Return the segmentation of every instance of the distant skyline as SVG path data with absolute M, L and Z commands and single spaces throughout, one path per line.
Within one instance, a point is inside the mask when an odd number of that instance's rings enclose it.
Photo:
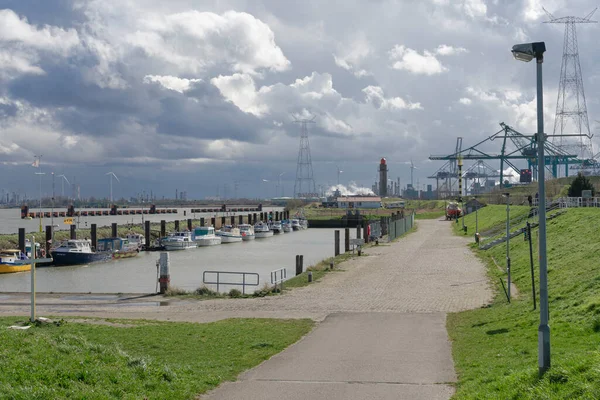
M 66 176 L 70 182 L 80 184 L 82 197 L 109 198 L 110 192 L 108 172 L 114 172 L 121 182 L 113 181 L 113 198 L 128 198 L 144 191 L 173 198 L 176 190 L 186 191 L 189 199 L 223 195 L 228 184 L 228 197 L 272 197 L 282 191 L 291 197 L 296 173 L 300 128 L 293 117 L 317 116 L 309 134 L 316 185 L 336 186 L 341 168 L 340 184 L 370 188 L 376 180 L 379 158 L 388 159 L 390 180 L 400 177 L 403 187 L 410 181 L 410 159 L 417 165 L 414 178 L 421 186 L 436 182 L 426 178 L 444 164 L 427 160 L 430 154 L 452 154 L 457 136 L 462 136 L 465 148 L 499 131 L 501 121 L 524 133 L 535 132 L 535 67 L 514 62 L 510 50 L 514 43 L 545 40 L 547 49 L 544 66 L 544 111 L 547 132 L 553 128 L 563 42 L 564 26 L 541 23 L 546 20 L 542 5 L 556 16 L 570 15 L 585 16 L 597 6 L 592 1 L 486 0 L 346 0 L 343 8 L 333 2 L 270 0 L 48 0 L 42 1 L 4 0 L 0 14 L 0 189 L 38 195 L 39 179 L 34 173 L 34 156 L 42 153 L 41 170 Z M 594 24 L 578 27 L 578 43 L 592 134 L 596 132 L 599 107 L 600 73 L 596 67 L 600 52 L 595 43 L 599 27 Z M 51 174 L 43 177 L 42 193 L 52 194 Z M 60 179 L 56 179 L 56 194 L 61 192 Z M 488 151 L 499 152 L 499 143 Z M 600 149 L 594 137 L 595 152 Z

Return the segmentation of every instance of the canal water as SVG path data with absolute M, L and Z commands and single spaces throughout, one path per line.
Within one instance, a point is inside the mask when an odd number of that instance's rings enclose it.
M 246 293 L 252 293 L 270 282 L 270 272 L 285 267 L 288 279 L 295 275 L 295 255 L 303 254 L 305 268 L 334 255 L 334 229 L 310 229 L 276 235 L 272 237 L 245 242 L 225 244 L 181 251 L 169 252 L 171 282 L 172 286 L 190 291 L 203 286 L 203 271 L 247 272 L 259 274 L 259 286 L 246 287 Z M 72 293 L 154 293 L 156 289 L 158 252 L 141 252 L 137 257 L 83 266 L 61 267 L 46 267 L 36 268 L 37 292 Z M 0 275 L 0 292 L 28 292 L 30 288 L 30 272 Z M 241 282 L 241 276 L 225 275 L 220 280 L 236 279 L 234 282 Z M 235 286 L 220 285 L 220 292 L 227 291 Z M 343 252 L 344 233 L 341 229 L 341 251 Z M 356 230 L 350 229 L 351 238 L 355 238 Z M 215 280 L 215 275 L 210 273 L 207 280 Z M 247 281 L 255 282 L 257 278 L 248 276 Z M 217 285 L 205 285 L 214 290 Z
M 195 219 L 238 215 L 234 213 L 192 213 L 190 208 L 177 208 L 178 214 L 130 215 L 74 217 L 74 222 L 80 229 L 89 229 L 92 223 L 96 223 L 98 227 L 109 226 L 114 222 L 121 225 L 133 223 L 134 224 L 141 224 L 148 219 L 152 222 L 183 220 L 190 218 Z M 39 231 L 40 220 L 36 218 L 31 220 L 20 219 L 20 209 L 14 208 L 12 209 L 0 209 L 0 234 L 17 234 L 19 228 L 25 228 L 27 233 Z M 69 226 L 65 225 L 63 217 L 53 218 L 53 224 L 59 226 L 55 229 L 62 230 L 68 230 Z M 263 212 L 276 211 L 283 211 L 283 207 L 264 207 Z M 43 218 L 42 221 L 43 230 L 48 225 L 52 225 L 52 218 Z M 54 212 L 67 211 L 63 208 L 55 208 Z M 42 208 L 41 212 L 51 212 L 50 208 Z M 30 212 L 39 212 L 38 208 L 32 208 Z M 241 215 L 247 216 L 249 212 L 240 212 Z M 141 209 L 142 207 L 135 206 L 131 209 Z M 156 207 L 159 209 L 168 207 Z M 84 209 L 76 209 L 80 211 Z

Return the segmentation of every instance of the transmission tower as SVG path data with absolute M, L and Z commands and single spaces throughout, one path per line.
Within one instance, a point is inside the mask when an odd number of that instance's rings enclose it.
M 565 24 L 563 52 L 557 102 L 553 135 L 559 135 L 552 138 L 553 143 L 564 149 L 571 148 L 578 156 L 583 161 L 591 159 L 594 155 L 592 145 L 581 68 L 579 58 L 578 43 L 576 29 L 576 24 L 591 23 L 598 23 L 590 20 L 597 8 L 583 18 L 570 16 L 557 18 L 544 9 L 549 19 L 546 23 Z M 572 135 L 578 133 L 579 144 L 567 143 L 566 135 Z M 581 168 L 585 164 L 581 164 L 577 167 Z M 564 175 L 568 175 L 566 169 Z
M 313 172 L 308 134 L 308 123 L 315 123 L 316 116 L 311 119 L 297 119 L 293 122 L 301 124 L 301 131 L 300 144 L 297 163 L 296 181 L 294 187 L 294 197 L 297 198 L 316 197 L 316 186 L 313 176 Z

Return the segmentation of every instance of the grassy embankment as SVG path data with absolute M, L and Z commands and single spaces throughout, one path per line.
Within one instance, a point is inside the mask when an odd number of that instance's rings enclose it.
M 547 222 L 549 300 L 552 352 L 552 367 L 542 378 L 538 378 L 537 355 L 537 329 L 539 322 L 539 295 L 537 310 L 533 311 L 528 243 L 521 236 L 511 240 L 512 278 L 520 292 L 519 297 L 508 304 L 500 286 L 499 277 L 506 278 L 491 260 L 492 256 L 503 265 L 506 248 L 503 243 L 485 252 L 476 251 L 488 266 L 488 273 L 495 291 L 494 300 L 490 307 L 449 315 L 447 324 L 453 344 L 453 354 L 459 378 L 455 399 L 600 399 L 600 269 L 600 242 L 597 235 L 597 227 L 600 223 L 600 209 L 571 209 L 566 214 Z M 503 205 L 479 210 L 480 226 L 487 227 L 503 223 L 501 216 Z M 539 269 L 536 239 L 538 235 L 536 228 L 533 232 L 536 287 L 539 293 Z M 474 214 L 466 216 L 466 224 L 474 227 Z
M 239 373 L 255 366 L 298 340 L 310 331 L 314 322 L 307 320 L 234 319 L 205 324 L 160 322 L 156 321 L 112 321 L 112 325 L 102 324 L 69 322 L 61 325 L 33 326 L 26 331 L 5 329 L 22 318 L 0 318 L 0 339 L 2 346 L 0 353 L 0 397 L 14 399 L 46 399 L 65 398 L 98 399 L 190 399 L 215 387 L 225 381 L 234 380 Z
M 506 205 L 489 205 L 478 210 L 478 224 L 479 233 L 483 233 L 493 228 L 505 226 L 506 222 Z M 530 209 L 528 206 L 512 205 L 510 207 L 510 219 L 513 220 L 523 217 L 529 213 Z M 475 213 L 465 216 L 465 224 L 468 228 L 468 234 L 473 235 L 476 227 L 475 220 Z M 456 233 L 462 233 L 462 217 L 457 221 L 459 222 L 452 225 Z M 511 226 L 511 232 L 517 228 L 516 226 Z M 517 227 L 523 226 L 525 222 L 524 222 Z

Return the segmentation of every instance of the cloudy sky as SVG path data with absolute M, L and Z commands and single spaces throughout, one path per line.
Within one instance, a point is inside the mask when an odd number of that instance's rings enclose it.
M 535 67 L 514 61 L 509 50 L 514 43 L 545 40 L 547 47 L 544 69 L 546 132 L 553 130 L 564 26 L 541 23 L 546 20 L 541 0 L 125 0 L 0 0 L 0 188 L 37 194 L 38 183 L 31 165 L 36 154 L 42 154 L 42 170 L 64 175 L 81 185 L 81 196 L 108 197 L 109 187 L 107 172 L 114 171 L 121 180 L 114 183 L 114 197 L 131 196 L 143 190 L 172 198 L 176 189 L 188 191 L 188 198 L 232 194 L 237 181 L 237 195 L 273 197 L 280 174 L 285 195 L 292 195 L 296 172 L 300 127 L 293 119 L 317 117 L 309 132 L 316 185 L 328 186 L 337 183 L 337 168 L 342 169 L 341 182 L 372 186 L 380 156 L 388 159 L 391 178 L 401 177 L 403 187 L 410 179 L 409 161 L 413 159 L 420 185 L 435 182 L 425 179 L 443 164 L 427 160 L 429 155 L 453 153 L 457 136 L 463 136 L 465 147 L 497 132 L 502 121 L 527 134 L 535 130 Z M 598 25 L 579 26 L 579 45 L 592 132 L 599 107 L 600 74 L 595 66 L 600 56 L 596 43 Z M 555 15 L 586 15 L 595 7 L 593 1 L 544 0 L 543 5 Z M 51 179 L 46 177 L 43 191 L 51 193 Z

